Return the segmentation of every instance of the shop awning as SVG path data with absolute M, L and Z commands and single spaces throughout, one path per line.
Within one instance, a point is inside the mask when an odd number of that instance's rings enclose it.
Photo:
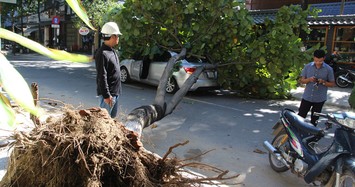
M 353 2 L 345 2 L 344 5 L 343 11 L 341 14 L 341 2 L 330 3 L 316 4 L 311 5 L 310 8 L 312 9 L 316 8 L 321 10 L 323 10 L 319 13 L 317 18 L 310 17 L 308 18 L 309 22 L 307 22 L 311 25 L 355 25 L 355 1 L 351 1 Z
M 341 2 L 330 3 L 326 3 L 314 4 L 310 5 L 310 9 L 312 9 L 316 8 L 322 10 L 322 11 L 317 15 L 321 17 L 323 16 L 327 16 L 346 15 L 355 15 L 355 1 L 351 1 L 347 2 L 344 2 L 344 7 L 342 15 L 341 12 Z
M 341 13 L 341 2 L 330 3 L 314 4 L 310 5 L 311 9 L 315 8 L 323 10 L 318 14 L 318 17 L 309 17 L 308 20 L 309 25 L 354 25 L 355 23 L 355 1 L 351 1 L 353 2 L 345 2 L 343 12 L 343 14 L 339 14 Z M 277 9 L 271 9 L 269 10 L 251 10 L 250 12 L 254 20 L 254 23 L 258 24 L 262 24 L 267 19 L 274 21 L 276 17 Z
M 28 37 L 26 36 L 28 36 L 33 32 L 38 30 L 38 27 L 30 27 L 28 28 L 23 28 L 24 36 Z M 23 33 L 20 32 L 16 33 L 21 35 Z
M 316 18 L 308 18 L 308 24 L 311 25 L 355 25 L 355 15 L 341 15 L 337 16 L 324 16 Z
M 279 10 L 275 9 L 271 9 L 269 10 L 251 10 L 250 13 L 253 18 L 255 24 L 260 24 L 264 23 L 266 19 L 273 21 L 275 21 L 277 11 Z
M 38 27 L 31 27 L 33 28 L 29 28 L 25 30 L 24 35 L 27 36 L 28 36 L 33 32 L 38 30 Z

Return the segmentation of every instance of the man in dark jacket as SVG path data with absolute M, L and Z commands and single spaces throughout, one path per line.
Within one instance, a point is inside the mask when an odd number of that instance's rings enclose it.
M 97 94 L 99 98 L 99 106 L 106 109 L 109 113 L 112 118 L 116 118 L 118 111 L 118 103 L 117 101 L 121 93 L 120 69 L 119 60 L 118 56 L 114 48 L 114 46 L 118 45 L 119 39 L 119 35 L 122 35 L 116 23 L 112 22 L 108 22 L 103 26 L 101 31 L 104 42 L 101 47 L 96 51 L 95 59 L 97 74 L 96 83 L 97 81 Z

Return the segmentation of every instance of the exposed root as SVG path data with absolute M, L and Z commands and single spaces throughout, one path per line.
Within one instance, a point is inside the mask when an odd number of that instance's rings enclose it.
M 91 109 L 76 111 L 78 110 L 66 109 L 61 117 L 53 118 L 49 118 L 46 123 L 35 127 L 30 133 L 17 133 L 14 137 L 16 141 L 13 145 L 14 149 L 10 158 L 7 172 L 0 183 L 1 187 L 20 186 L 46 186 L 50 187 L 63 186 L 104 187 L 119 186 L 142 186 L 146 187 L 173 186 L 199 186 L 205 184 L 215 184 L 215 181 L 223 182 L 238 177 L 238 175 L 231 176 L 227 176 L 228 171 L 224 171 L 208 165 L 200 163 L 186 163 L 176 158 L 170 158 L 168 157 L 174 148 L 187 144 L 188 142 L 180 143 L 170 147 L 167 153 L 162 158 L 144 149 L 136 134 L 128 130 L 120 123 L 110 118 L 106 111 L 98 108 L 91 108 Z M 217 173 L 216 177 L 204 177 L 185 169 L 193 167 L 206 169 Z

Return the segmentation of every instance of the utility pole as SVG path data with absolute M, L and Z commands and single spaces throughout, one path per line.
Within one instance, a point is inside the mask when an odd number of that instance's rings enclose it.
M 308 7 L 308 0 L 302 0 L 301 2 L 301 6 L 302 10 L 306 10 Z M 299 36 L 303 41 L 305 39 L 307 34 L 306 33 L 306 32 L 301 29 L 300 30 Z
M 340 15 L 343 15 L 344 11 L 344 8 L 345 0 L 342 0 L 341 3 L 340 11 Z
M 302 10 L 306 10 L 308 7 L 308 0 L 302 0 L 301 3 Z

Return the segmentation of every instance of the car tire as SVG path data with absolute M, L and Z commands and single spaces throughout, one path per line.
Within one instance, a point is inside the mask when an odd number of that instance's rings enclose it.
M 120 78 L 122 83 L 128 83 L 130 80 L 130 76 L 128 72 L 127 68 L 123 67 L 121 67 L 120 72 Z
M 176 78 L 170 77 L 166 86 L 166 92 L 172 94 L 176 92 L 179 88 L 175 79 Z

